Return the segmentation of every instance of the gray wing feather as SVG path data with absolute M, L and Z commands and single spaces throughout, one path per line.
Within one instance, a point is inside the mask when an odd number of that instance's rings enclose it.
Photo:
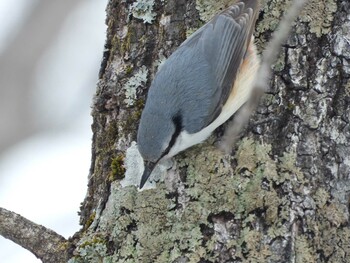
M 208 23 L 182 44 L 199 49 L 209 65 L 216 78 L 217 85 L 215 85 L 213 92 L 214 98 L 220 101 L 213 101 L 213 105 L 212 112 L 208 116 L 204 122 L 204 127 L 208 125 L 220 114 L 222 106 L 224 105 L 232 89 L 234 81 L 247 49 L 253 31 L 258 10 L 258 0 L 240 1 L 216 16 Z M 216 96 L 219 91 L 220 96 Z

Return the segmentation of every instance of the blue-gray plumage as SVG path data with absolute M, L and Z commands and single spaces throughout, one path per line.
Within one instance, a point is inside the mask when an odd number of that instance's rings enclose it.
M 145 161 L 146 168 L 141 181 L 140 188 L 142 188 L 155 165 L 160 159 L 171 157 L 183 150 L 206 139 L 212 131 L 224 122 L 247 100 L 252 85 L 251 76 L 246 81 L 243 77 L 244 71 L 254 69 L 250 75 L 254 75 L 257 60 L 254 48 L 250 46 L 254 27 L 258 11 L 258 0 L 247 0 L 238 2 L 216 16 L 192 35 L 169 57 L 156 74 L 149 91 L 147 101 L 142 114 L 137 137 L 139 150 Z M 242 83 L 248 87 L 240 87 Z

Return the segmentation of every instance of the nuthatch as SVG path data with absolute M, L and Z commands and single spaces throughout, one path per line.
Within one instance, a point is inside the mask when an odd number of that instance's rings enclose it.
M 145 169 L 141 179 L 140 188 L 144 186 L 152 171 L 160 160 L 172 157 L 178 153 L 208 138 L 213 131 L 229 119 L 249 98 L 254 85 L 254 79 L 259 66 L 259 62 L 252 36 L 258 12 L 258 0 L 241 0 L 219 14 L 189 37 L 164 63 L 156 74 L 149 90 L 147 101 L 141 117 L 137 138 L 139 150 L 145 162 Z

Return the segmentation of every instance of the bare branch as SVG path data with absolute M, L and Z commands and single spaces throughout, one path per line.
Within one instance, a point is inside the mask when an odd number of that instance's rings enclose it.
M 243 127 L 248 123 L 250 115 L 256 108 L 261 97 L 268 89 L 272 71 L 272 67 L 277 59 L 283 43 L 285 43 L 290 33 L 293 22 L 300 13 L 303 7 L 307 2 L 309 0 L 294 0 L 289 10 L 281 21 L 277 30 L 275 31 L 271 40 L 268 44 L 264 52 L 263 52 L 261 64 L 255 79 L 255 86 L 251 98 L 236 114 L 233 120 L 228 125 L 225 131 L 225 133 L 221 141 L 219 142 L 218 147 L 225 152 L 228 153 L 232 150 L 233 145 L 239 136 L 239 134 Z
M 45 263 L 60 263 L 67 262 L 68 258 L 68 244 L 66 239 L 55 232 L 31 221 L 25 218 L 20 215 L 0 207 L 0 234 L 4 237 L 11 240 L 31 252 Z

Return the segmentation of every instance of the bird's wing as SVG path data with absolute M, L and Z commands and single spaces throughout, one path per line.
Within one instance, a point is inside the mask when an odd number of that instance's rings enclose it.
M 213 97 L 215 101 L 212 101 L 212 109 L 205 121 L 204 126 L 208 125 L 220 114 L 222 107 L 227 100 L 232 90 L 233 85 L 240 66 L 245 55 L 253 32 L 258 12 L 258 0 L 247 0 L 245 1 L 240 1 L 230 7 L 221 13 L 217 15 L 209 22 L 192 36 L 184 42 L 184 45 L 199 49 L 210 67 L 212 72 L 216 79 L 217 87 L 208 87 L 213 89 Z

